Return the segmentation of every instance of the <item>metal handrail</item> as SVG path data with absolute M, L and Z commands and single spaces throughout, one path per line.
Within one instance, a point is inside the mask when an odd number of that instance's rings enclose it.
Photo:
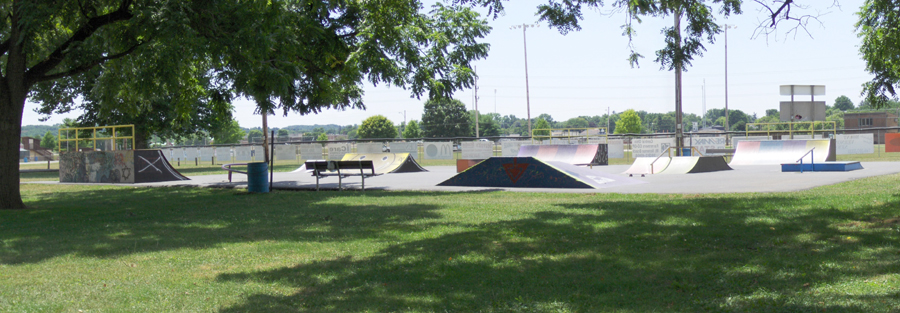
M 659 160 L 664 154 L 668 154 L 670 159 L 671 158 L 672 158 L 670 150 L 673 149 L 677 149 L 677 147 L 667 147 L 659 156 L 658 155 L 654 161 L 650 163 L 650 173 L 654 175 L 654 166 L 655 162 Z M 703 156 L 701 152 L 695 147 L 690 147 L 690 148 L 692 152 L 696 152 L 698 156 Z
M 802 159 L 807 155 L 812 154 L 815 148 L 816 147 L 813 147 L 797 160 L 796 162 L 801 162 L 802 164 Z M 812 157 L 811 160 L 813 160 Z
M 668 154 L 670 159 L 671 157 L 671 153 L 669 153 L 670 149 L 674 148 L 673 147 L 669 147 L 663 151 L 660 155 L 656 157 L 653 162 L 650 163 L 650 174 L 655 174 L 654 170 L 654 166 L 655 162 L 659 160 L 664 154 Z
M 803 159 L 806 155 L 810 155 L 811 159 L 810 163 L 812 166 L 812 170 L 815 171 L 814 155 L 814 151 L 815 147 L 811 148 L 811 149 L 798 159 L 798 161 L 796 161 L 800 163 L 800 173 L 803 173 Z
M 231 169 L 232 166 L 239 165 L 247 166 L 249 164 L 247 163 L 229 163 L 231 164 L 226 164 L 222 165 L 222 169 L 228 171 L 228 181 L 232 183 L 232 172 L 242 173 L 243 174 L 248 175 L 248 173 L 244 171 L 242 171 Z

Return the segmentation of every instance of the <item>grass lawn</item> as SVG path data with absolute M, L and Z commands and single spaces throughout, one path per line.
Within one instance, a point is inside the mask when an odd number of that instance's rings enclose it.
M 276 192 L 252 195 L 238 190 L 70 185 L 21 185 L 24 199 L 31 210 L 0 212 L 0 312 L 162 312 L 185 311 L 256 312 L 880 312 L 899 312 L 900 300 L 900 174 L 866 179 L 794 193 L 691 195 L 551 194 L 503 192 Z

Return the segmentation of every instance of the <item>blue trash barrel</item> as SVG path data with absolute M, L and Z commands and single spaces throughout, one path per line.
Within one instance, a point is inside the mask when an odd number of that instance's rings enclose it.
M 692 152 L 692 149 L 688 147 L 689 148 L 682 148 L 682 156 L 691 156 Z
M 248 186 L 248 191 L 258 193 L 265 193 L 269 192 L 268 175 L 268 167 L 267 163 L 263 162 L 253 162 L 247 164 Z
M 29 162 L 29 158 L 27 157 L 24 158 L 24 163 L 28 163 Z

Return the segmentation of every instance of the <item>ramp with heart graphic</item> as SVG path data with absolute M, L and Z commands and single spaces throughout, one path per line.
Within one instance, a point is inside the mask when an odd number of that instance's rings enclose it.
M 189 180 L 189 179 L 173 168 L 166 158 L 161 150 L 134 150 L 134 168 L 135 172 L 134 181 L 136 183 L 159 182 L 166 181 Z
M 440 186 L 485 187 L 552 188 L 600 188 L 630 184 L 643 183 L 642 181 L 560 162 L 546 162 L 533 157 L 492 157 L 477 164 L 437 185 Z

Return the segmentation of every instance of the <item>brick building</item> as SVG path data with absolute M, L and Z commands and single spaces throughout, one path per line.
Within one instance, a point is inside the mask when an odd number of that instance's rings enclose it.
M 898 127 L 898 113 L 892 110 L 890 111 L 849 112 L 844 112 L 844 134 L 851 134 L 870 133 L 874 134 L 875 144 L 884 144 L 884 133 L 896 133 L 897 129 L 877 129 L 887 127 Z

